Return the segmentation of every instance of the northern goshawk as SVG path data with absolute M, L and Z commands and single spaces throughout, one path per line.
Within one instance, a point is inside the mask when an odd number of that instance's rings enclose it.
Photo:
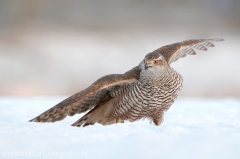
M 33 122 L 55 122 L 64 119 L 67 115 L 72 116 L 78 113 L 82 113 L 88 110 L 90 111 L 71 125 L 74 126 L 83 126 L 92 125 L 96 123 L 99 123 L 103 125 L 107 125 L 127 121 L 133 122 L 143 118 L 147 118 L 154 122 L 156 125 L 160 125 L 163 120 L 164 113 L 174 102 L 178 95 L 179 90 L 181 89 L 183 80 L 180 74 L 179 74 L 169 65 L 173 62 L 189 54 L 192 55 L 196 54 L 194 50 L 195 49 L 207 51 L 207 47 L 211 47 L 215 46 L 211 42 L 223 41 L 223 39 L 196 39 L 192 40 L 189 40 L 164 46 L 146 55 L 139 65 L 123 74 L 113 74 L 105 76 L 99 79 L 87 88 L 71 96 L 45 112 L 30 121 Z

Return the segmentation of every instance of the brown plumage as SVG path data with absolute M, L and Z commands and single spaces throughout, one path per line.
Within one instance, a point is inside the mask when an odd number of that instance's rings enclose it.
M 182 86 L 182 77 L 174 69 L 170 67 L 171 63 L 189 54 L 192 55 L 196 54 L 194 49 L 197 49 L 206 51 L 207 47 L 211 47 L 215 46 L 211 42 L 223 41 L 223 39 L 199 39 L 195 40 L 189 40 L 164 46 L 146 55 L 144 59 L 140 64 L 124 74 L 114 74 L 105 76 L 99 79 L 86 89 L 71 96 L 45 112 L 30 121 L 33 122 L 55 122 L 64 119 L 67 115 L 72 116 L 78 113 L 82 113 L 91 110 L 71 126 L 85 126 L 97 123 L 104 125 L 127 121 L 133 122 L 143 118 L 148 118 L 153 121 L 156 125 L 160 125 L 162 122 L 164 113 L 173 103 L 177 97 L 178 93 Z

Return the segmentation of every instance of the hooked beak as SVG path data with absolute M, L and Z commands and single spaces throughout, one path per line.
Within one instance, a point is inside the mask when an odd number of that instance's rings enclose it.
M 153 67 L 153 66 L 150 61 L 145 60 L 144 62 L 145 64 L 145 69 L 146 71 L 149 67 Z

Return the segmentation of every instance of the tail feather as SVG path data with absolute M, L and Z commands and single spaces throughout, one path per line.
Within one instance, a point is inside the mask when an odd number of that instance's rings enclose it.
M 93 125 L 96 123 L 99 123 L 103 125 L 108 125 L 113 124 L 119 122 L 123 123 L 124 121 L 120 119 L 110 119 L 109 117 L 112 112 L 114 107 L 113 102 L 113 100 L 109 100 L 107 101 L 102 103 L 94 108 L 85 115 L 71 125 L 72 126 L 80 127 L 81 126 L 86 127 L 84 126 Z

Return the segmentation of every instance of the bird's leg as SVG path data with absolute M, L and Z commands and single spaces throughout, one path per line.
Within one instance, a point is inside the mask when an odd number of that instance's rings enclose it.
M 118 123 L 119 119 L 120 118 L 116 118 L 116 123 Z
M 163 120 L 155 119 L 153 120 L 154 124 L 158 126 L 159 125 L 163 122 L 161 121 Z
M 156 116 L 152 118 L 155 125 L 160 125 L 163 121 L 164 112 L 162 112 Z

